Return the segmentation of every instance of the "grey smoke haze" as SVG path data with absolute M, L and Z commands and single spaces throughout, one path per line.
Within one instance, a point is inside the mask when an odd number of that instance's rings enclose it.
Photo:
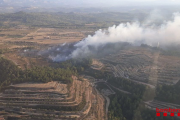
M 174 14 L 171 21 L 165 21 L 159 26 L 145 26 L 141 24 L 138 22 L 122 24 L 115 26 L 115 25 L 105 30 L 97 30 L 93 36 L 89 35 L 88 37 L 83 40 L 76 43 L 69 44 L 65 44 L 54 48 L 49 56 L 54 61 L 62 61 L 73 58 L 77 58 L 86 56 L 98 53 L 98 52 L 111 51 L 114 49 L 114 51 L 122 47 L 119 43 L 127 42 L 135 45 L 139 45 L 143 43 L 146 44 L 153 46 L 157 46 L 158 43 L 160 43 L 160 46 L 163 46 L 175 44 L 180 44 L 180 14 L 178 13 L 174 13 Z M 59 52 L 56 54 L 54 54 L 54 51 Z

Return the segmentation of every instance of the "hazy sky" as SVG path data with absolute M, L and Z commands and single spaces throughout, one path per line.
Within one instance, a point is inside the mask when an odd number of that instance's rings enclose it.
M 66 5 L 79 5 L 84 7 L 89 6 L 97 6 L 102 7 L 106 6 L 106 7 L 110 6 L 108 7 L 113 6 L 137 6 L 141 5 L 139 6 L 146 5 L 178 5 L 176 4 L 180 5 L 180 0 L 59 0 L 55 0 L 57 1 L 65 3 Z M 65 1 L 66 1 L 68 2 L 66 3 Z M 50 0 L 52 1 L 54 0 Z
M 168 5 L 172 4 L 174 5 L 179 4 L 180 6 L 180 0 L 86 0 L 86 3 L 94 4 L 98 3 L 100 4 L 101 2 L 103 6 L 103 4 L 106 5 L 111 5 L 115 6 L 124 5 Z M 80 0 L 78 0 L 78 1 L 82 1 Z M 73 0 L 75 1 L 77 1 L 75 0 Z
M 4 2 L 5 3 L 9 5 L 36 5 L 40 6 L 45 4 L 47 5 L 62 6 L 66 6 L 89 7 L 100 7 L 123 6 L 132 6 L 153 5 L 180 5 L 180 0 L 0 0 L 0 3 Z

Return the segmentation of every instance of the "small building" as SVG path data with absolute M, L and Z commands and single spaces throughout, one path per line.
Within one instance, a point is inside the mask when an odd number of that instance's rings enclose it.
M 45 36 L 44 39 L 51 39 L 51 37 L 49 36 Z

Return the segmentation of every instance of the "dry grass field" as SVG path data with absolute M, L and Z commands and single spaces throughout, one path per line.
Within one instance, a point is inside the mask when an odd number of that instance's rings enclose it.
M 0 48 L 3 52 L 2 56 L 3 56 L 8 59 L 11 60 L 22 69 L 30 68 L 36 65 L 43 66 L 49 65 L 48 64 L 48 62 L 43 58 L 31 56 L 27 57 L 28 56 L 23 56 L 22 53 L 30 49 L 35 50 L 46 49 L 50 46 L 66 43 L 75 42 L 79 41 L 86 37 L 88 35 L 93 33 L 93 31 L 89 29 L 85 30 L 80 28 L 66 28 L 62 29 L 58 28 L 39 28 L 29 27 L 22 25 L 20 25 L 15 27 L 9 28 L 0 28 Z
M 85 31 L 82 29 L 68 29 L 50 28 L 32 28 L 24 26 L 22 26 L 19 28 L 15 27 L 17 28 L 5 29 L 0 29 L 0 41 L 3 42 L 7 42 L 9 41 L 13 42 L 18 41 L 33 42 L 41 44 L 58 44 L 63 43 L 74 42 L 79 41 L 86 37 L 86 35 L 95 32 L 93 31 Z

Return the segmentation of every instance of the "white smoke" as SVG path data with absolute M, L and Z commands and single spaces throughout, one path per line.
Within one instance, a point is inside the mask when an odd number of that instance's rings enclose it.
M 143 23 L 142 25 L 138 22 L 122 24 L 115 26 L 115 25 L 105 30 L 97 30 L 93 36 L 89 35 L 88 37 L 83 40 L 76 43 L 72 43 L 64 44 L 53 47 L 48 50 L 39 52 L 41 55 L 45 55 L 47 56 L 54 61 L 64 61 L 73 58 L 80 58 L 93 55 L 97 56 L 101 55 L 102 56 L 120 50 L 123 44 L 120 44 L 124 42 L 127 43 L 127 42 L 133 44 L 131 45 L 136 45 L 147 44 L 151 46 L 155 46 L 159 45 L 160 47 L 168 45 L 175 45 L 180 44 L 180 15 L 179 13 L 175 13 L 171 19 L 171 21 L 167 21 L 163 22 L 160 26 L 155 25 L 149 26 L 151 25 L 145 26 Z
M 173 20 L 164 22 L 163 24 L 157 27 L 153 26 L 143 27 L 145 26 L 139 25 L 141 24 L 137 22 L 131 23 L 121 24 L 117 26 L 113 25 L 115 26 L 110 27 L 106 30 L 101 30 L 101 29 L 95 32 L 95 35 L 91 36 L 89 35 L 86 39 L 75 44 L 76 49 L 74 50 L 70 56 L 73 58 L 91 53 L 88 46 L 92 46 L 96 49 L 100 46 L 101 46 L 108 43 L 127 42 L 134 44 L 137 43 L 142 43 L 147 44 L 153 46 L 157 46 L 157 43 L 160 43 L 160 45 L 166 45 L 176 43 L 180 43 L 180 14 L 178 13 L 174 13 L 173 16 Z

